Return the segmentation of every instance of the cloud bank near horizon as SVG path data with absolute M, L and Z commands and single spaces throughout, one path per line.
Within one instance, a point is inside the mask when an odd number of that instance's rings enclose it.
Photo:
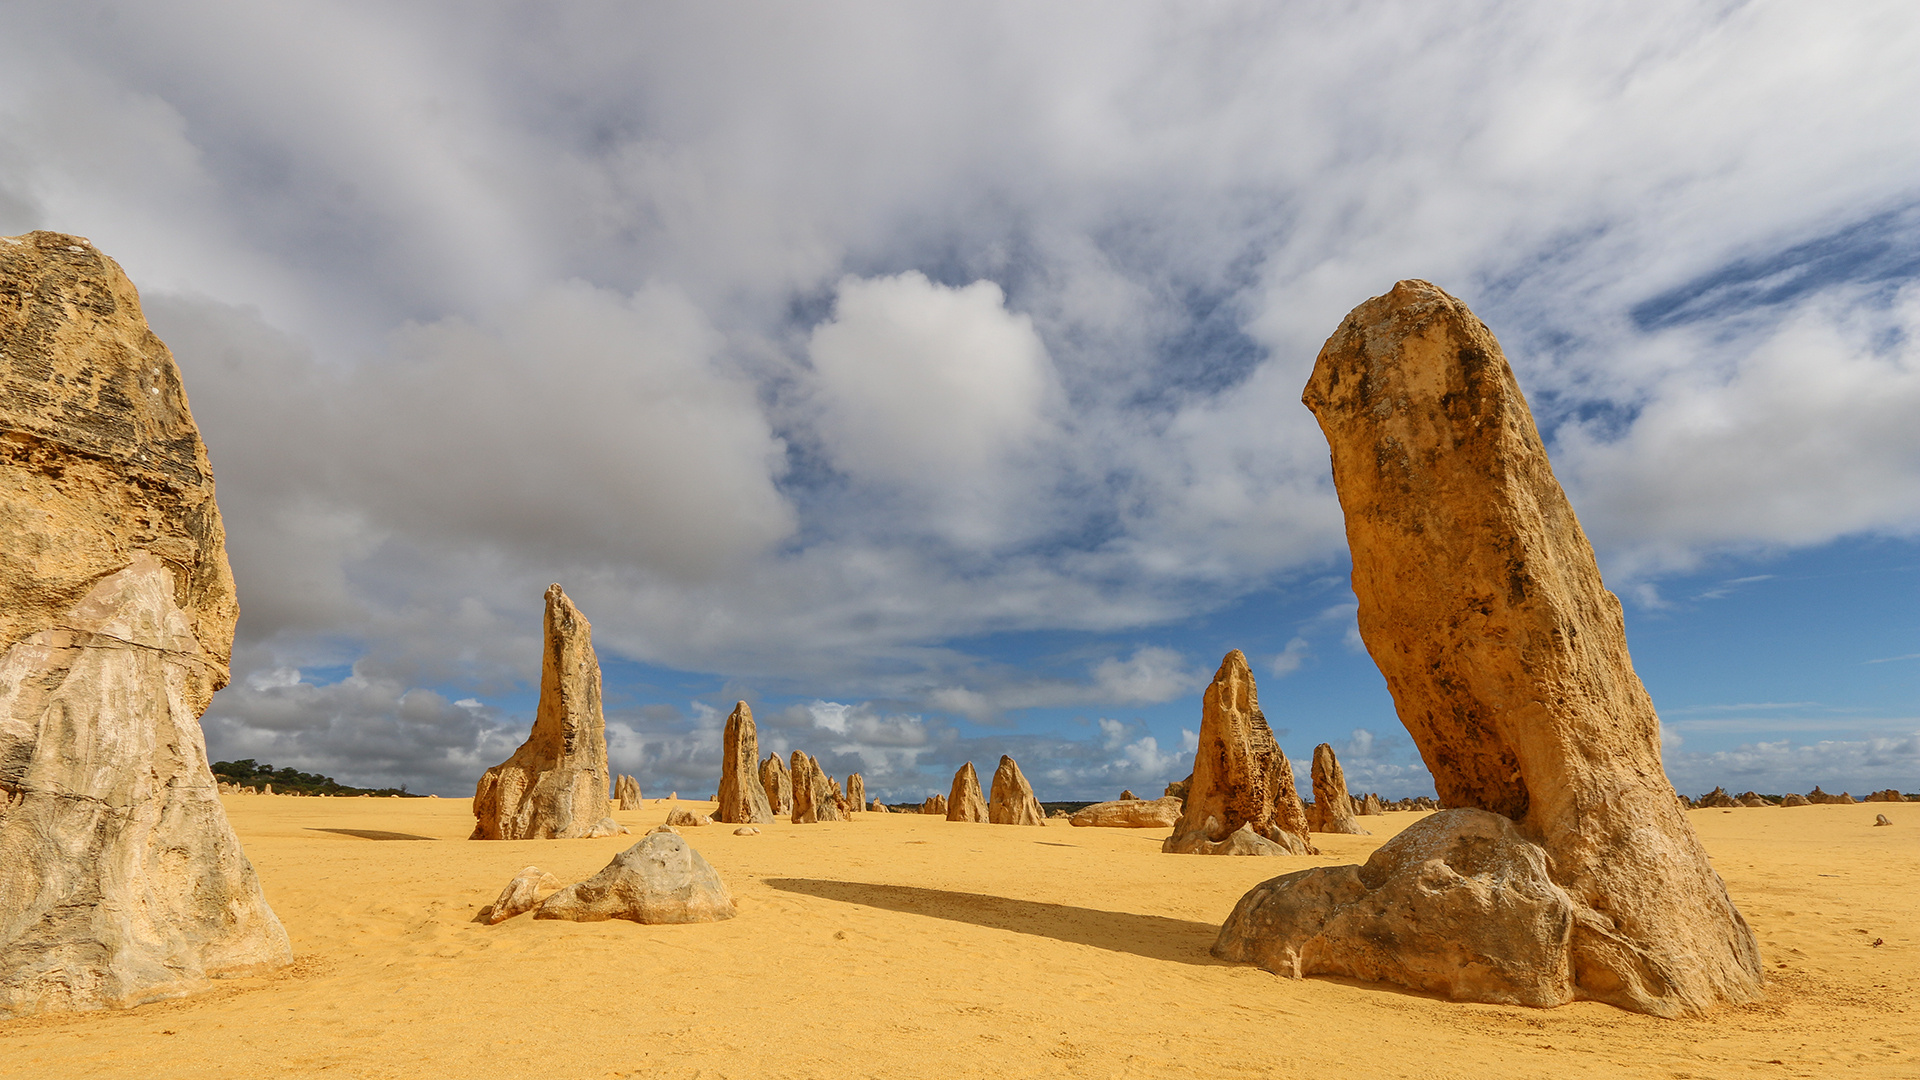
M 537 674 L 538 595 L 559 579 L 591 615 L 603 654 L 724 681 L 716 696 L 778 696 L 795 726 L 880 775 L 949 774 L 958 757 L 1027 738 L 1072 791 L 1163 781 L 1174 733 L 1137 727 L 1112 747 L 1103 724 L 1198 691 L 1215 657 L 1128 638 L 1340 564 L 1344 545 L 1322 439 L 1297 397 L 1319 344 L 1352 305 L 1416 275 L 1463 297 L 1502 337 L 1609 577 L 1628 598 L 1657 604 L 1660 579 L 1714 556 L 1920 532 L 1920 140 L 1908 132 L 1920 25 L 1897 6 L 1636 5 L 1603 13 L 1385 3 L 1334 13 L 1280 6 L 835 6 L 757 11 L 308 4 L 266 11 L 187 2 L 160 14 L 77 3 L 28 7 L 0 51 L 0 233 L 47 227 L 86 234 L 126 266 L 185 372 L 216 467 L 244 609 L 234 675 L 207 722 L 214 743 L 358 777 L 454 784 L 510 751 L 514 710 L 449 700 L 508 700 Z M 614 726 L 654 788 L 711 768 L 709 696 L 667 693 Z M 1091 641 L 1064 674 L 997 659 L 980 641 L 1043 632 Z M 1085 710 L 1085 729 L 1009 730 L 1005 718 L 1036 707 Z M 1315 646 L 1304 636 L 1261 669 L 1285 678 Z M 803 700 L 843 705 L 848 733 L 818 725 Z M 1379 782 L 1422 783 L 1409 748 Z

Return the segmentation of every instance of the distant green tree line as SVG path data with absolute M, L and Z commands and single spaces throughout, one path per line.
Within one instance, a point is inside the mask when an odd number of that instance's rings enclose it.
M 270 764 L 260 764 L 254 759 L 212 762 L 212 770 L 218 781 L 260 789 L 271 783 L 276 792 L 295 792 L 308 795 L 356 796 L 361 795 L 412 797 L 405 787 L 376 789 L 345 786 L 327 776 L 303 772 L 291 767 L 276 769 Z

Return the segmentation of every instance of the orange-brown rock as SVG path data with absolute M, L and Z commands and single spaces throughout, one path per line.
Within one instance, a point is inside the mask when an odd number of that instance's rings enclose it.
M 1876 814 L 1876 819 L 1874 823 L 1875 827 L 1886 826 L 1890 826 L 1892 822 L 1885 813 Z
M 1708 809 L 1715 808 L 1730 808 L 1738 805 L 1737 800 L 1722 787 L 1717 787 L 1700 798 L 1694 805 L 1698 808 Z
M 1809 800 L 1804 796 L 1794 793 L 1790 793 L 1782 797 L 1781 806 L 1786 807 L 1790 807 L 1810 805 Z
M 1871 793 L 1861 801 L 1868 802 L 1903 802 L 1907 801 L 1904 795 L 1896 789 L 1889 788 Z
M 968 761 L 956 773 L 946 803 L 946 819 L 952 821 L 984 823 L 988 821 L 987 807 L 973 763 Z
M 846 800 L 850 809 L 857 811 L 866 808 L 864 781 L 862 774 L 856 772 L 848 775 L 845 791 Z
M 770 753 L 769 758 L 760 765 L 760 780 L 772 813 L 779 816 L 792 812 L 793 790 L 790 773 L 777 753 Z
M 609 814 L 609 776 L 599 667 L 591 639 L 591 626 L 556 583 L 546 589 L 541 693 L 530 737 L 506 762 L 487 770 L 477 785 L 472 808 L 477 821 L 471 840 L 512 840 L 587 837 Z
M 503 889 L 494 903 L 483 908 L 474 921 L 489 925 L 496 925 L 517 915 L 534 909 L 540 901 L 543 893 L 558 890 L 562 884 L 554 875 L 530 864 L 517 873 Z
M 1382 802 L 1377 793 L 1370 793 L 1361 800 L 1361 804 L 1357 812 L 1359 816 L 1379 816 L 1384 813 Z
M 37 232 L 0 241 L 0 1017 L 129 1006 L 201 990 L 210 978 L 269 970 L 291 962 L 290 946 L 222 809 L 199 721 L 214 692 L 227 683 L 237 606 L 212 471 L 172 355 L 144 321 L 137 292 L 118 266 L 79 237 Z
M 947 812 L 947 800 L 945 796 L 935 794 L 928 797 L 921 806 L 920 811 L 923 815 L 945 816 Z
M 1045 815 L 1029 783 L 1013 758 L 1003 754 L 993 777 L 988 805 L 988 822 L 995 824 L 1045 826 Z
M 1118 798 L 1119 801 L 1125 801 L 1134 800 L 1138 797 L 1129 789 L 1123 789 Z
M 1407 281 L 1354 309 L 1322 350 L 1303 396 L 1330 443 L 1336 491 L 1345 514 L 1360 632 L 1447 806 L 1483 810 L 1511 820 L 1522 842 L 1541 847 L 1551 878 L 1572 902 L 1571 932 L 1563 948 L 1571 978 L 1555 1000 L 1592 999 L 1663 1016 L 1679 1016 L 1760 996 L 1761 964 L 1754 936 L 1732 904 L 1663 774 L 1657 715 L 1630 662 L 1619 600 L 1604 587 L 1591 549 L 1557 481 L 1517 383 L 1492 333 L 1458 301 L 1427 282 Z M 1535 964 L 1534 954 L 1518 951 L 1513 962 Z
M 1153 828 L 1169 828 L 1178 822 L 1182 808 L 1182 799 L 1169 796 L 1154 800 L 1119 800 L 1089 805 L 1067 817 L 1071 825 L 1077 827 Z
M 792 755 L 791 779 L 794 801 L 790 820 L 794 823 L 811 823 L 844 820 L 840 805 L 841 800 L 836 798 L 837 784 L 821 770 L 817 760 L 796 749 Z
M 1310 831 L 1337 834 L 1370 835 L 1356 821 L 1343 771 L 1330 744 L 1322 743 L 1315 747 L 1311 769 L 1311 779 L 1315 802 L 1309 812 Z
M 665 825 L 677 827 L 696 827 L 709 825 L 714 822 L 714 818 L 707 814 L 697 813 L 684 808 L 673 808 L 669 813 L 665 821 Z
M 629 775 L 621 775 L 615 782 L 615 799 L 620 810 L 633 810 L 641 808 L 643 801 L 641 790 L 636 779 Z
M 773 816 L 757 771 L 758 759 L 757 732 L 750 708 L 746 702 L 739 701 L 727 720 L 723 735 L 722 772 L 716 798 L 718 808 L 713 816 L 715 820 L 735 824 L 756 824 L 772 822 Z
M 1211 854 L 1315 854 L 1309 839 L 1305 811 L 1298 796 L 1290 762 L 1281 751 L 1258 704 L 1255 681 L 1242 652 L 1230 650 L 1204 695 L 1199 742 L 1182 814 L 1163 847 L 1163 852 Z M 1244 825 L 1260 843 L 1234 839 Z

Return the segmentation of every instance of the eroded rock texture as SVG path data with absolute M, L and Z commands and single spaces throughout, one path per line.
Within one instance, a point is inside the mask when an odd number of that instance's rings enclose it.
M 760 779 L 771 812 L 777 815 L 789 814 L 793 807 L 793 789 L 790 774 L 777 753 L 770 753 L 769 758 L 760 765 Z
M 198 720 L 214 692 L 225 684 L 237 608 L 211 470 L 171 353 L 146 326 L 136 291 L 117 265 L 78 237 L 40 232 L 0 240 L 0 1016 L 127 1006 L 193 992 L 209 978 L 279 967 L 292 961 L 287 936 L 268 905 L 219 802 Z
M 504 887 L 494 903 L 483 908 L 474 920 L 487 925 L 496 925 L 524 912 L 532 910 L 537 906 L 543 893 L 551 892 L 562 887 L 559 879 L 535 865 L 529 865 L 516 874 Z
M 1174 795 L 1154 800 L 1126 799 L 1089 805 L 1069 817 L 1070 825 L 1077 827 L 1155 828 L 1167 828 L 1176 824 L 1182 812 L 1182 800 Z
M 629 775 L 621 775 L 615 782 L 615 800 L 619 809 L 624 811 L 640 809 L 643 803 L 642 793 L 636 778 Z
M 1554 476 L 1522 394 L 1493 334 L 1458 301 L 1427 282 L 1405 281 L 1353 310 L 1322 350 L 1303 396 L 1329 441 L 1336 487 L 1346 520 L 1361 633 L 1448 807 L 1481 809 L 1511 819 L 1523 840 L 1543 847 L 1553 879 L 1576 907 L 1568 953 L 1571 976 L 1561 1000 L 1590 998 L 1668 1017 L 1758 997 L 1762 970 L 1753 935 L 1731 903 L 1662 772 L 1655 711 L 1630 662 L 1619 601 L 1603 586 L 1591 549 Z
M 1014 759 L 1004 754 L 999 762 L 991 784 L 991 791 L 988 803 L 988 821 L 995 824 L 1044 826 L 1046 822 L 1045 814 L 1027 780 Z
M 722 772 L 716 798 L 719 807 L 713 816 L 719 822 L 737 824 L 771 823 L 773 815 L 758 773 L 757 733 L 750 707 L 742 700 L 728 717 L 723 736 Z
M 984 823 L 988 821 L 987 806 L 974 765 L 969 760 L 957 771 L 946 801 L 946 819 L 952 821 Z
M 676 833 L 658 830 L 620 854 L 594 877 L 557 891 L 536 907 L 533 918 L 584 921 L 623 919 L 646 924 L 669 924 L 711 922 L 729 919 L 738 914 L 730 893 L 713 867 Z
M 1311 831 L 1334 834 L 1370 835 L 1368 831 L 1359 826 L 1345 781 L 1344 773 L 1330 744 L 1322 743 L 1315 747 L 1311 769 L 1311 781 L 1315 802 L 1309 814 Z
M 856 811 L 866 809 L 866 800 L 863 775 L 856 772 L 849 774 L 846 782 L 845 797 L 849 808 Z
M 544 645 L 540 700 L 529 738 L 507 761 L 488 770 L 478 782 L 473 803 L 476 824 L 471 840 L 511 840 L 585 837 L 594 832 L 609 812 L 609 779 L 599 664 L 591 642 L 591 626 L 556 583 L 545 592 Z
M 1315 854 L 1308 837 L 1306 814 L 1296 791 L 1291 765 L 1279 747 L 1258 705 L 1255 681 L 1242 653 L 1230 650 L 1205 693 L 1199 741 L 1182 813 L 1162 851 L 1207 854 Z M 1261 844 L 1234 838 L 1244 825 Z
M 935 794 L 928 797 L 921 805 L 920 813 L 924 815 L 945 816 L 947 812 L 947 800 L 945 796 Z

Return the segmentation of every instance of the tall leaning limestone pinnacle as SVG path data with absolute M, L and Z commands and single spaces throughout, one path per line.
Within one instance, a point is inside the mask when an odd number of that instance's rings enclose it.
M 0 240 L 0 1017 L 130 1006 L 201 990 L 209 978 L 273 969 L 291 962 L 290 946 L 223 811 L 198 722 L 214 692 L 227 682 L 237 606 L 210 466 L 173 357 L 144 321 L 136 291 L 116 263 L 76 236 L 38 232 Z
M 540 699 L 529 739 L 505 762 L 488 770 L 478 782 L 472 806 L 476 824 L 471 840 L 560 839 L 607 835 L 621 828 L 609 818 L 609 774 L 599 666 L 591 641 L 591 625 L 556 583 L 545 590 L 544 643 Z
M 740 700 L 727 720 L 723 736 L 722 770 L 717 795 L 718 809 L 714 816 L 717 821 L 736 824 L 763 824 L 773 821 L 773 814 L 757 771 L 757 734 L 751 710 L 746 702 Z
M 1461 302 L 1426 281 L 1409 280 L 1353 309 L 1323 348 L 1303 396 L 1327 438 L 1351 551 L 1359 629 L 1448 809 L 1415 824 L 1378 850 L 1366 867 L 1330 867 L 1269 881 L 1244 897 L 1223 929 L 1214 954 L 1300 975 L 1317 971 L 1393 981 L 1461 999 L 1549 1005 L 1585 998 L 1661 1016 L 1682 1016 L 1760 996 L 1762 969 L 1754 935 L 1732 903 L 1664 775 L 1655 710 L 1630 661 L 1620 603 L 1603 583 L 1591 548 L 1554 474 L 1523 395 L 1494 335 Z

